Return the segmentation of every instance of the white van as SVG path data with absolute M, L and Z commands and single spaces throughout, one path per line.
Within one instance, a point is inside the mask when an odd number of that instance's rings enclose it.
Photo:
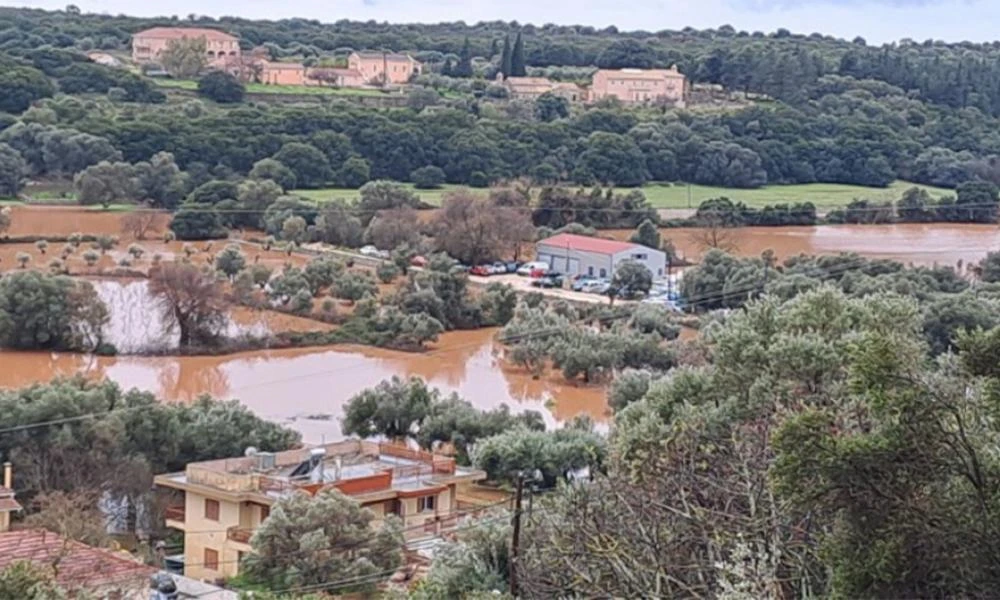
M 517 274 L 523 276 L 530 276 L 533 271 L 540 270 L 544 272 L 548 271 L 549 267 L 548 263 L 536 261 L 526 263 L 517 269 Z

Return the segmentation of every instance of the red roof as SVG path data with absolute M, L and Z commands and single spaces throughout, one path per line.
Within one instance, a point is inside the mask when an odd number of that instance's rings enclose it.
M 31 529 L 0 533 L 0 571 L 16 562 L 29 562 L 36 566 L 55 570 L 58 583 L 64 587 L 72 589 L 93 589 L 112 584 L 126 586 L 133 582 L 143 582 L 158 571 L 154 568 L 123 557 L 109 550 L 100 549 L 68 539 L 44 529 Z
M 222 31 L 213 29 L 203 28 L 171 27 L 154 27 L 134 34 L 134 38 L 142 37 L 164 39 L 201 38 L 211 41 L 237 41 L 238 38 Z
M 541 240 L 537 243 L 549 246 L 587 252 L 602 254 L 615 254 L 641 247 L 637 244 L 601 238 L 563 233 Z
M 15 494 L 13 490 L 2 486 L 0 486 L 0 512 L 7 512 L 18 511 L 22 509 L 21 505 L 15 500 Z

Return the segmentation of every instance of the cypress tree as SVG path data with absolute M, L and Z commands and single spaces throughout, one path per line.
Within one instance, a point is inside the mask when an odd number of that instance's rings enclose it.
M 453 69 L 452 64 L 450 59 L 446 59 L 442 67 L 441 74 L 445 76 L 449 76 L 449 77 L 453 75 Z
M 510 46 L 509 34 L 505 35 L 500 68 L 504 78 L 505 79 L 512 75 L 512 54 Z
M 496 56 L 499 51 L 499 41 L 497 38 L 493 38 L 491 42 L 490 53 L 488 58 L 492 59 L 493 56 Z
M 523 52 L 524 52 L 523 46 L 522 35 L 518 31 L 511 55 L 511 76 L 522 77 L 526 76 L 526 70 Z
M 473 73 L 472 63 L 471 65 L 472 54 L 469 40 L 466 36 L 461 50 L 458 63 L 454 70 L 454 76 L 457 77 L 467 78 L 472 77 Z

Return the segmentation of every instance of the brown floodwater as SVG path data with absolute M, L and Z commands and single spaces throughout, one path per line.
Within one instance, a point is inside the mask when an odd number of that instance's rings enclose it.
M 928 224 L 800 226 L 778 227 L 748 227 L 724 230 L 725 242 L 732 247 L 731 251 L 742 256 L 758 256 L 768 249 L 773 250 L 779 259 L 800 254 L 834 254 L 842 252 L 855 252 L 867 257 L 897 260 L 906 264 L 953 266 L 960 260 L 966 264 L 977 262 L 988 252 L 1000 249 L 1000 230 L 994 225 L 934 223 Z M 705 231 L 695 228 L 665 228 L 660 230 L 663 237 L 671 240 L 682 256 L 697 261 L 707 249 Z M 613 230 L 602 232 L 618 239 L 628 239 L 633 230 Z
M 73 354 L 0 351 L 0 387 L 15 388 L 79 373 L 94 379 L 111 379 L 126 389 L 134 387 L 152 392 L 165 401 L 189 402 L 206 393 L 221 398 L 236 398 L 263 417 L 286 424 L 301 432 L 308 443 L 341 438 L 339 421 L 344 403 L 356 393 L 394 375 L 421 377 L 446 393 L 455 392 L 481 409 L 490 409 L 505 403 L 517 412 L 529 409 L 541 412 L 550 428 L 582 413 L 601 423 L 607 420 L 604 388 L 568 384 L 557 373 L 535 380 L 521 370 L 505 366 L 493 339 L 496 329 L 445 333 L 433 351 L 421 355 L 358 347 L 262 351 L 217 357 L 98 357 Z

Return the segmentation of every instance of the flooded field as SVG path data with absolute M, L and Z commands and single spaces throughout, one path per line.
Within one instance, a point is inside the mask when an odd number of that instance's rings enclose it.
M 937 223 L 931 224 L 914 224 L 868 226 L 861 225 L 766 227 L 749 227 L 724 230 L 725 242 L 734 253 L 744 256 L 758 256 L 767 249 L 773 250 L 780 259 L 800 254 L 834 254 L 842 252 L 855 252 L 867 257 L 897 260 L 905 264 L 954 266 L 961 260 L 964 264 L 979 262 L 987 252 L 1000 249 L 1000 230 L 994 225 Z M 666 228 L 661 230 L 661 236 L 671 240 L 682 256 L 696 261 L 707 249 L 704 231 L 696 228 Z M 605 233 L 618 239 L 627 239 L 633 232 L 629 230 L 612 230 Z
M 479 408 L 488 409 L 507 403 L 515 412 L 530 409 L 541 412 L 551 427 L 582 413 L 601 423 L 607 420 L 604 388 L 570 386 L 557 374 L 535 381 L 525 372 L 503 366 L 493 339 L 496 329 L 446 333 L 430 354 L 412 354 L 368 348 L 300 349 L 252 352 L 220 357 L 95 357 L 71 354 L 0 351 L 0 387 L 15 388 L 79 373 L 94 379 L 108 378 L 127 388 L 135 387 L 153 392 L 165 401 L 189 402 L 206 393 L 221 398 L 236 398 L 263 417 L 287 424 L 301 432 L 308 442 L 339 439 L 342 407 L 352 395 L 393 375 L 422 377 L 445 393 L 456 392 Z

